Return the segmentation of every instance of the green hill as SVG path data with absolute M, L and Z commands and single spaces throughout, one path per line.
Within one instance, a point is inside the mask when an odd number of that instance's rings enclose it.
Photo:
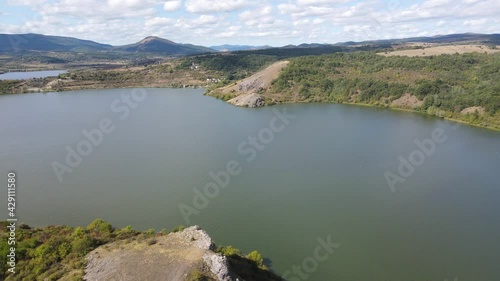
M 66 52 L 70 52 L 77 51 L 81 52 L 90 51 L 104 51 L 109 50 L 113 47 L 111 45 L 103 44 L 88 40 L 83 40 L 71 37 L 53 36 L 29 33 L 31 34 L 0 34 L 0 52 L 5 52 L 5 53 L 25 51 Z
M 206 47 L 193 45 L 189 44 L 181 44 L 165 39 L 153 36 L 149 36 L 138 42 L 133 44 L 122 46 L 115 47 L 114 50 L 120 51 L 131 52 L 161 53 L 171 55 L 187 55 L 198 54 L 202 53 L 215 52 L 215 50 Z
M 112 46 L 107 44 L 103 44 L 88 40 L 83 40 L 70 37 L 42 35 L 40 34 L 0 34 L 0 53 L 50 52 L 62 52 L 66 53 L 79 52 L 93 53 L 102 52 L 111 55 L 117 53 L 125 53 L 129 52 L 138 53 L 155 53 L 165 55 L 177 56 L 197 54 L 212 52 L 216 51 L 206 47 L 187 44 L 179 44 L 166 39 L 152 36 L 146 38 L 136 43 L 122 46 Z

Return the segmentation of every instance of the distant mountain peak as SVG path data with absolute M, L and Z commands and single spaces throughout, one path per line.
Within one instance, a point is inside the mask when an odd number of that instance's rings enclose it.
M 155 36 L 148 36 L 143 39 L 138 42 L 140 43 L 146 43 L 153 40 L 159 39 L 159 37 Z
M 154 36 L 149 36 L 136 43 L 122 46 L 115 47 L 116 50 L 132 52 L 139 52 L 160 53 L 174 55 L 186 55 L 204 53 L 211 52 L 215 51 L 206 47 L 187 44 L 180 44 L 160 37 Z
M 140 44 L 146 44 L 157 41 L 172 44 L 176 44 L 176 43 L 167 39 L 162 38 L 157 36 L 150 36 L 146 37 L 137 43 Z

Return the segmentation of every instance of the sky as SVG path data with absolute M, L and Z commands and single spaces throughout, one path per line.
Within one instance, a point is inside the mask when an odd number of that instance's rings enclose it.
M 275 1 L 259 0 L 54 0 L 0 0 L 0 33 L 16 34 L 21 33 L 37 33 L 75 37 L 115 45 L 121 45 L 134 43 L 148 36 L 157 36 L 177 42 L 209 46 L 225 44 L 282 46 L 290 44 L 311 43 L 330 43 L 424 36 L 471 32 L 478 33 L 500 33 L 500 0 L 369 0 L 365 1 L 353 0 L 279 0 Z

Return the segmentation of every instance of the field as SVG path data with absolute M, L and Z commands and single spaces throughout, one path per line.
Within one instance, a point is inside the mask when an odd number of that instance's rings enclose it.
M 490 54 L 500 52 L 500 49 L 494 49 L 488 46 L 482 45 L 447 45 L 443 46 L 439 46 L 423 47 L 417 49 L 401 50 L 391 51 L 393 52 L 377 53 L 384 56 L 406 56 L 410 57 L 425 56 L 433 56 L 445 54 L 460 54 L 477 52 L 478 53 L 485 53 Z

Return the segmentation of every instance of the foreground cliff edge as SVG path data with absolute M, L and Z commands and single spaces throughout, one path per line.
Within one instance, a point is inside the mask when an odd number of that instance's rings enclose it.
M 15 273 L 9 273 L 6 269 L 7 264 L 2 261 L 0 280 L 140 280 L 186 280 L 190 281 L 203 280 L 211 281 L 254 280 L 284 280 L 268 269 L 261 254 L 256 251 L 243 255 L 237 248 L 216 246 L 210 236 L 197 225 L 187 228 L 177 227 L 169 234 L 166 230 L 156 233 L 152 229 L 142 232 L 134 230 L 129 226 L 121 229 L 116 229 L 103 220 L 96 220 L 84 228 L 80 227 L 74 228 L 66 226 L 49 226 L 41 228 L 32 228 L 26 225 L 20 225 L 17 230 Z M 1 253 L 4 258 L 11 247 L 7 243 L 7 222 L 0 222 L 2 224 L 0 248 Z

